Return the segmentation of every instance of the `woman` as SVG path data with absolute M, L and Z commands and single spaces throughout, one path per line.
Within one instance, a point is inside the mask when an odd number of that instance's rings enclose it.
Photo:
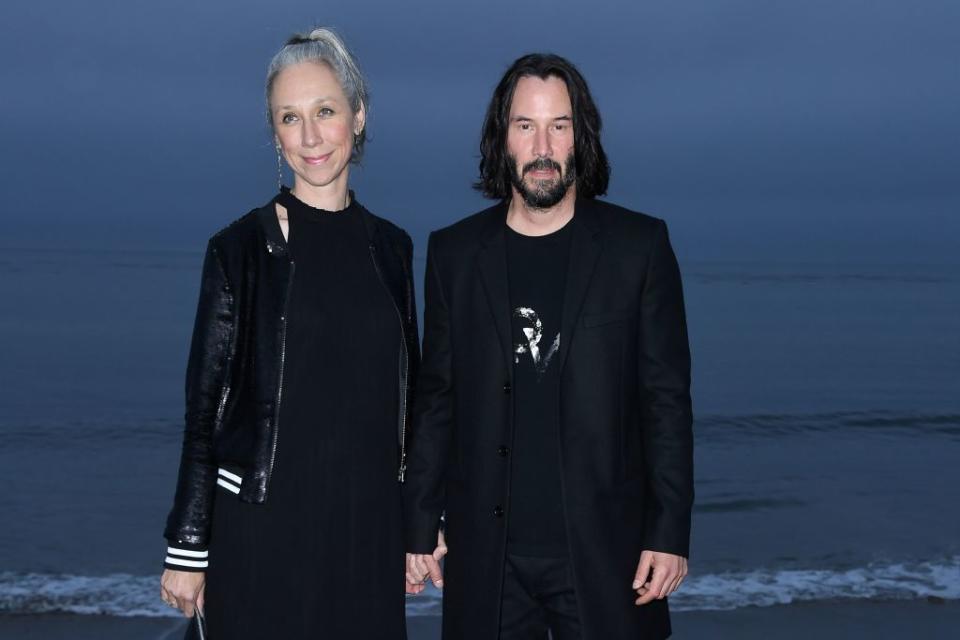
M 277 152 L 294 172 L 293 186 L 215 235 L 208 244 L 186 381 L 186 426 L 176 497 L 165 532 L 169 545 L 161 591 L 164 600 L 191 616 L 195 605 L 204 612 L 211 638 L 404 638 L 404 559 L 398 479 L 403 480 L 409 400 L 419 358 L 411 268 L 412 244 L 406 232 L 367 211 L 348 189 L 349 164 L 359 158 L 364 144 L 367 94 L 357 63 L 335 33 L 318 28 L 307 36 L 294 36 L 271 60 L 266 83 L 267 104 Z

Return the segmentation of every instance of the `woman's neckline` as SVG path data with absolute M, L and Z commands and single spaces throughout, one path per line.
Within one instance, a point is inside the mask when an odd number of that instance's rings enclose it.
M 315 207 L 303 201 L 296 196 L 289 187 L 283 185 L 276 199 L 277 202 L 288 210 L 294 209 L 305 213 L 327 217 L 350 212 L 355 209 L 357 204 L 354 192 L 350 189 L 347 194 L 347 202 L 344 208 L 337 210 L 332 210 Z

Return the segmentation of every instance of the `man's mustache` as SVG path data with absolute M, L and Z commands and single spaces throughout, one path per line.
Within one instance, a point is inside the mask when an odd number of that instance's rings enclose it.
M 539 158 L 524 165 L 522 169 L 522 174 L 524 175 L 530 171 L 553 169 L 558 173 L 562 173 L 562 168 L 558 163 L 548 158 Z

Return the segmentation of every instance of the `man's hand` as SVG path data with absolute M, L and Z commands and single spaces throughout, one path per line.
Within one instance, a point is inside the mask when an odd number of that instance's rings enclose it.
M 189 618 L 193 617 L 196 608 L 203 612 L 205 577 L 205 572 L 190 572 L 165 569 L 161 578 L 161 598 L 168 604 L 179 609 Z
M 635 605 L 644 605 L 656 599 L 661 600 L 677 590 L 688 572 L 688 562 L 684 557 L 666 553 L 644 550 L 641 555 L 632 587 L 640 597 L 635 601 Z
M 406 593 L 416 595 L 423 591 L 426 579 L 429 578 L 438 589 L 442 589 L 443 585 L 442 571 L 439 562 L 448 551 L 442 530 L 438 534 L 437 546 L 432 554 L 406 554 Z

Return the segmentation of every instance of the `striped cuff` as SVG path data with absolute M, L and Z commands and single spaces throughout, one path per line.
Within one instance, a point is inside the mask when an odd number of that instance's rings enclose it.
M 208 549 L 198 546 L 178 543 L 176 544 L 169 544 L 167 548 L 167 554 L 164 561 L 164 568 L 181 571 L 196 572 L 205 571 L 208 566 Z
M 165 568 L 174 570 L 199 572 L 208 569 L 208 551 L 205 546 L 190 544 L 177 541 L 169 541 L 167 549 L 167 553 L 164 563 Z M 218 469 L 217 485 L 234 494 L 239 494 L 242 481 L 241 476 L 222 467 Z

